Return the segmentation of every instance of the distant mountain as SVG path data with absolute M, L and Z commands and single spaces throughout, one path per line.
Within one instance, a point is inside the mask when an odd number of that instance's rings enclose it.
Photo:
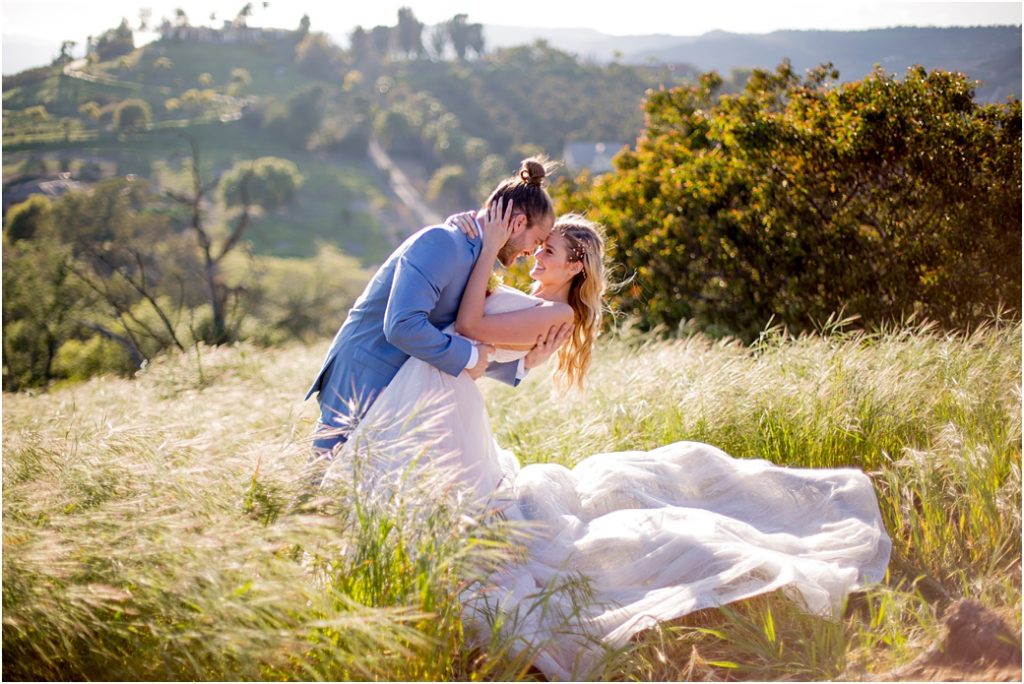
M 574 54 L 583 59 L 590 59 L 597 62 L 608 62 L 615 58 L 617 52 L 621 54 L 653 52 L 674 47 L 687 38 L 665 34 L 659 34 L 628 36 L 615 36 L 584 28 L 536 28 L 484 25 L 484 36 L 487 49 L 528 45 L 539 39 L 548 41 L 551 46 L 563 51 Z
M 739 34 L 717 31 L 698 36 L 612 36 L 588 29 L 543 29 L 497 26 L 485 26 L 485 38 L 489 49 L 530 43 L 539 38 L 560 49 L 600 62 L 610 61 L 618 54 L 621 62 L 633 64 L 664 63 L 689 64 L 702 71 L 717 70 L 725 76 L 734 68 L 775 68 L 783 58 L 789 58 L 798 72 L 831 61 L 840 72 L 841 80 L 857 80 L 871 72 L 876 62 L 890 73 L 901 74 L 913 64 L 965 73 L 983 84 L 977 89 L 977 98 L 989 101 L 1001 100 L 1009 95 L 1021 97 L 1021 26 L 934 28 L 907 27 L 856 31 L 777 31 L 766 34 Z

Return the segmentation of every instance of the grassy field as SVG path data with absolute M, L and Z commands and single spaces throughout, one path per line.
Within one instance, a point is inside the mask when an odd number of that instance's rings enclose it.
M 37 395 L 3 395 L 3 672 L 5 679 L 302 679 L 478 680 L 532 677 L 525 660 L 510 658 L 502 637 L 469 638 L 459 618 L 459 592 L 505 552 L 508 530 L 467 519 L 459 508 L 412 489 L 390 502 L 351 484 L 316 498 L 305 464 L 316 407 L 300 400 L 326 346 L 264 350 L 243 346 L 199 350 L 159 360 L 132 380 L 103 378 Z M 957 597 L 972 597 L 1008 617 L 1019 636 L 1021 603 L 1021 329 L 1017 324 L 997 324 L 967 336 L 946 336 L 920 326 L 871 336 L 838 330 L 795 339 L 769 332 L 753 347 L 695 337 L 661 342 L 624 335 L 601 343 L 586 395 L 558 395 L 544 372 L 534 372 L 517 391 L 486 381 L 486 394 L 498 439 L 526 461 L 572 462 L 596 452 L 650 448 L 683 438 L 714 443 L 738 457 L 760 457 L 795 466 L 857 466 L 870 473 L 895 547 L 889 577 L 838 621 L 809 616 L 775 595 L 648 631 L 608 660 L 609 679 L 878 679 L 927 650 L 937 637 L 939 614 Z

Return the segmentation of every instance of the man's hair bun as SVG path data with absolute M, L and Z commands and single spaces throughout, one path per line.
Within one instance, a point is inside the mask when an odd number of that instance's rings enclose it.
M 549 172 L 555 166 L 544 157 L 532 157 L 522 161 L 518 176 L 523 182 L 532 186 L 542 187 Z

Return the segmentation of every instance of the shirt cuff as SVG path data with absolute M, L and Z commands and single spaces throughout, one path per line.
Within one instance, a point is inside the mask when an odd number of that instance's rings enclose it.
M 525 366 L 524 359 L 520 358 L 518 362 L 515 377 L 516 380 L 521 380 L 525 378 L 527 372 Z
M 474 367 L 477 365 L 479 358 L 479 354 L 476 344 L 471 345 L 471 350 L 469 359 L 466 364 L 465 369 L 469 369 Z

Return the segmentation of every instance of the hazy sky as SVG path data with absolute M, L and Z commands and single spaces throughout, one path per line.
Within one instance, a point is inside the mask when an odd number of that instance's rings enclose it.
M 305 12 L 310 16 L 313 28 L 341 39 L 354 27 L 396 23 L 398 7 L 407 6 L 428 26 L 464 11 L 472 22 L 510 26 L 588 28 L 615 35 L 646 34 L 698 35 L 713 30 L 752 33 L 764 33 L 780 29 L 866 29 L 900 25 L 931 26 L 1021 24 L 1021 2 L 814 2 L 702 0 L 460 0 L 370 0 L 356 3 L 349 0 L 255 0 L 250 25 L 293 28 Z M 3 0 L 2 5 L 2 33 L 5 40 L 3 73 L 12 73 L 14 64 L 31 43 L 50 45 L 54 57 L 62 40 L 76 40 L 80 55 L 87 35 L 96 35 L 127 18 L 134 28 L 138 23 L 140 9 L 149 8 L 155 24 L 163 17 L 173 18 L 176 7 L 184 9 L 193 24 L 211 24 L 210 14 L 216 14 L 215 26 L 237 14 L 245 0 L 164 1 L 132 0 Z M 147 42 L 147 36 L 138 34 L 136 44 Z
M 464 11 L 473 22 L 514 26 L 563 27 L 587 27 L 615 35 L 662 33 L 693 36 L 715 29 L 758 34 L 779 29 L 856 29 L 903 25 L 963 25 L 1020 24 L 1021 2 L 790 2 L 765 0 L 758 2 L 655 0 L 428 0 L 371 0 L 366 2 L 293 0 L 256 1 L 250 24 L 290 28 L 297 25 L 303 13 L 309 13 L 314 29 L 334 34 L 347 32 L 357 25 L 395 24 L 398 7 L 411 6 L 419 19 L 431 25 Z M 2 7 L 2 33 L 60 38 L 98 33 L 117 24 L 124 15 L 135 25 L 140 8 L 151 8 L 154 19 L 173 16 L 175 7 L 184 8 L 192 22 L 208 24 L 211 12 L 217 15 L 217 24 L 237 14 L 245 0 L 165 1 L 127 0 L 108 2 L 97 0 L 4 0 Z

